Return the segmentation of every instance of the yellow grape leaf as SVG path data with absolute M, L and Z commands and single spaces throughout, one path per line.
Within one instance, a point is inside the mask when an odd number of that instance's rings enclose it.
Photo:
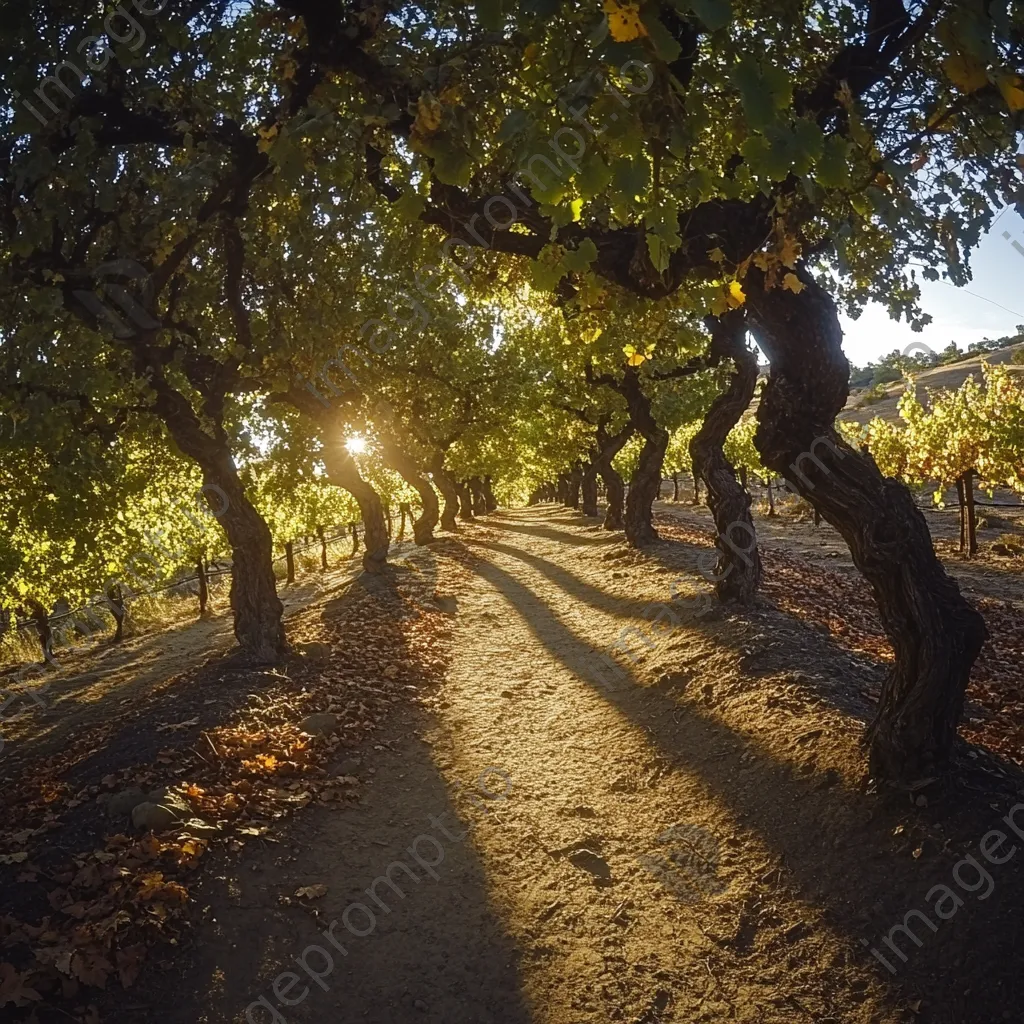
M 610 33 L 613 39 L 618 42 L 629 42 L 647 34 L 647 30 L 640 19 L 639 4 L 635 2 L 620 2 L 620 0 L 604 0 L 603 7 L 608 19 Z
M 440 127 L 442 116 L 442 107 L 438 98 L 428 91 L 421 94 L 417 101 L 417 115 L 413 127 L 414 132 L 423 135 L 431 134 Z
M 729 283 L 728 288 L 727 302 L 730 308 L 738 308 L 744 304 L 746 297 L 744 290 L 738 281 L 734 280 Z
M 268 152 L 279 132 L 279 126 L 275 124 L 268 128 L 260 128 L 258 131 L 260 138 L 258 145 L 258 150 L 262 153 Z
M 604 331 L 601 327 L 594 327 L 583 332 L 581 337 L 584 342 L 591 343 L 596 341 Z
M 795 294 L 799 294 L 806 286 L 797 276 L 796 274 L 791 272 L 786 274 L 783 279 L 783 288 L 789 290 Z
M 998 86 L 1010 110 L 1014 112 L 1024 109 L 1024 89 L 1020 78 L 1013 76 L 999 77 Z
M 988 77 L 984 65 L 964 53 L 957 53 L 946 58 L 943 62 L 943 67 L 948 78 L 961 90 L 968 93 L 973 93 L 988 84 Z
M 640 366 L 647 359 L 642 353 L 635 353 L 629 357 L 627 361 L 629 366 Z
M 802 248 L 799 242 L 794 238 L 787 235 L 784 239 L 779 250 L 779 257 L 782 263 L 789 267 L 793 267 L 801 254 Z

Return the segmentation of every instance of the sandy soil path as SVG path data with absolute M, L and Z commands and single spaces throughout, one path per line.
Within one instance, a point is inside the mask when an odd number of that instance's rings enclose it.
M 178 1022 L 365 1021 L 375 1024 L 656 1024 L 729 1021 L 775 1024 L 990 1024 L 1019 1002 L 1020 981 L 990 966 L 1020 933 L 1021 876 L 1012 864 L 1000 875 L 1000 899 L 971 905 L 960 920 L 915 946 L 892 974 L 867 952 L 936 882 L 947 882 L 954 859 L 1004 813 L 1013 791 L 972 790 L 932 811 L 905 798 L 895 805 L 865 791 L 858 738 L 871 707 L 858 693 L 884 669 L 768 606 L 740 615 L 700 615 L 693 565 L 700 548 L 672 541 L 639 555 L 577 514 L 545 507 L 499 513 L 461 535 L 478 562 L 447 611 L 454 616 L 453 658 L 442 686 L 396 711 L 385 732 L 334 768 L 360 779 L 362 799 L 340 812 L 314 807 L 296 819 L 284 840 L 225 868 L 200 897 L 209 906 L 198 943 L 171 964 L 174 989 L 144 988 L 117 1019 Z M 673 583 L 679 595 L 670 625 L 650 628 Z M 326 886 L 321 896 L 295 897 L 297 890 Z M 612 669 L 603 657 L 623 636 Z

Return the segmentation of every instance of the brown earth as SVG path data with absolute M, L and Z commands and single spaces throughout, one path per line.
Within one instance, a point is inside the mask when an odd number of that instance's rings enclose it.
M 962 1024 L 1022 1021 L 1022 980 L 1011 955 L 1019 943 L 1024 856 L 989 868 L 991 882 L 968 892 L 975 875 L 960 862 L 1015 804 L 1024 784 L 1018 765 L 983 748 L 964 746 L 949 777 L 910 793 L 876 792 L 867 784 L 860 736 L 885 666 L 885 652 L 845 553 L 820 546 L 827 536 L 807 523 L 761 524 L 767 556 L 765 597 L 754 609 L 732 614 L 707 610 L 695 559 L 709 547 L 707 512 L 662 505 L 665 539 L 640 554 L 573 512 L 549 506 L 499 513 L 415 557 L 359 605 L 351 588 L 295 616 L 292 632 L 332 646 L 331 665 L 288 667 L 263 704 L 268 724 L 332 706 L 364 707 L 376 689 L 384 699 L 358 716 L 374 723 L 324 747 L 322 768 L 302 779 L 348 779 L 346 800 L 316 799 L 249 838 L 227 823 L 189 883 L 190 910 L 174 944 L 157 947 L 131 990 L 92 994 L 96 1017 L 71 1005 L 76 1020 L 185 1022 L 267 1020 L 551 1024 L 743 1021 Z M 909 919 L 921 944 L 895 933 L 906 962 L 881 941 L 936 885 L 950 885 L 963 901 L 949 920 Z M 344 667 L 362 651 L 357 630 L 384 612 L 390 625 L 358 680 Z M 254 680 L 242 678 L 209 714 L 222 721 L 251 715 Z M 1003 573 L 1001 607 L 1020 624 L 1019 577 Z M 194 694 L 188 673 L 166 690 Z M 890 960 L 895 974 L 871 956 L 871 947 Z M 201 681 L 215 688 L 214 663 Z M 980 590 L 987 572 L 972 566 Z M 389 867 L 398 892 L 381 879 Z

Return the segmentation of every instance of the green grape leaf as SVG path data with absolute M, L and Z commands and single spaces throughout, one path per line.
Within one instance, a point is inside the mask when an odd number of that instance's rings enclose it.
M 532 120 L 525 110 L 514 109 L 504 119 L 496 137 L 499 143 L 506 142 L 527 129 L 532 124 Z
M 568 271 L 579 273 L 585 272 L 598 256 L 598 251 L 594 242 L 586 237 L 575 250 L 566 251 L 560 264 Z
M 616 160 L 612 166 L 613 188 L 624 199 L 628 202 L 632 202 L 637 197 L 644 193 L 650 179 L 650 167 L 648 161 L 642 156 L 635 157 L 623 157 Z
M 814 176 L 818 183 L 825 188 L 842 188 L 847 186 L 850 180 L 849 149 L 849 143 L 839 136 L 830 136 L 824 140 L 821 155 L 818 160 Z
M 727 26 L 732 19 L 732 9 L 730 0 L 689 0 L 689 6 L 709 30 L 716 31 Z
M 604 193 L 612 179 L 612 173 L 600 155 L 595 152 L 590 154 L 582 161 L 580 171 L 575 178 L 576 187 L 580 195 L 585 199 L 589 199 Z
M 647 8 L 641 12 L 640 19 L 647 31 L 648 36 L 657 56 L 667 63 L 671 63 L 678 59 L 682 51 L 681 45 L 658 18 L 653 9 Z

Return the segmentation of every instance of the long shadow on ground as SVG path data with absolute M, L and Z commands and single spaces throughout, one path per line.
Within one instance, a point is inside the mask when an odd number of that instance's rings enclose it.
M 367 783 L 359 803 L 336 811 L 310 809 L 289 826 L 276 845 L 218 865 L 195 897 L 210 908 L 209 917 L 167 977 L 148 975 L 147 983 L 118 998 L 117 1021 L 170 1024 L 239 1022 L 248 1008 L 253 1024 L 276 1021 L 266 1006 L 252 1005 L 262 997 L 289 1022 L 364 1021 L 374 1024 L 529 1024 L 533 1019 L 519 982 L 517 951 L 488 895 L 502 880 L 489 879 L 472 843 L 476 830 L 500 827 L 476 809 L 457 804 L 427 745 L 414 737 L 431 723 L 419 708 L 404 708 L 375 739 L 350 754 L 342 766 Z M 287 996 L 304 998 L 294 1007 L 275 999 L 273 985 L 283 972 L 296 972 L 301 979 Z M 300 887 L 327 885 L 327 895 L 313 902 L 292 896 Z M 315 973 L 325 973 L 322 988 L 295 961 L 303 957 Z M 414 845 L 436 878 L 419 865 L 409 850 Z M 347 953 L 341 954 L 322 933 L 331 930 Z M 382 880 L 387 872 L 398 888 Z
M 860 946 L 860 939 L 875 947 L 912 909 L 931 910 L 924 897 L 935 885 L 953 885 L 951 873 L 962 850 L 979 842 L 990 829 L 1007 828 L 999 822 L 1024 787 L 1024 777 L 1010 762 L 997 765 L 1006 777 L 963 769 L 940 801 L 921 811 L 906 829 L 907 809 L 841 787 L 823 788 L 819 781 L 800 777 L 794 765 L 777 762 L 714 718 L 646 686 L 623 667 L 620 685 L 611 687 L 594 649 L 568 629 L 533 591 L 493 563 L 483 561 L 476 570 L 508 599 L 531 630 L 563 664 L 647 733 L 660 751 L 681 769 L 699 776 L 742 825 L 757 832 L 782 858 L 785 879 L 805 902 L 819 908 L 828 926 L 851 939 L 847 955 L 877 969 L 880 979 L 891 984 L 894 1000 L 921 999 L 927 1004 L 923 1021 L 946 1024 L 991 1024 L 1019 1006 L 1024 996 L 1024 978 L 1006 955 L 1024 938 L 1024 923 L 1018 910 L 1024 900 L 1024 856 L 993 870 L 993 895 L 984 901 L 962 892 L 965 904 L 953 920 L 939 921 L 934 934 L 917 919 L 908 920 L 920 938 L 920 947 L 899 931 L 895 941 L 907 954 L 906 964 L 894 957 L 898 972 L 895 978 Z M 545 573 L 577 596 L 592 591 L 555 567 Z M 972 885 L 978 876 L 963 868 L 965 882 Z M 1016 818 L 1024 826 L 1024 810 Z

